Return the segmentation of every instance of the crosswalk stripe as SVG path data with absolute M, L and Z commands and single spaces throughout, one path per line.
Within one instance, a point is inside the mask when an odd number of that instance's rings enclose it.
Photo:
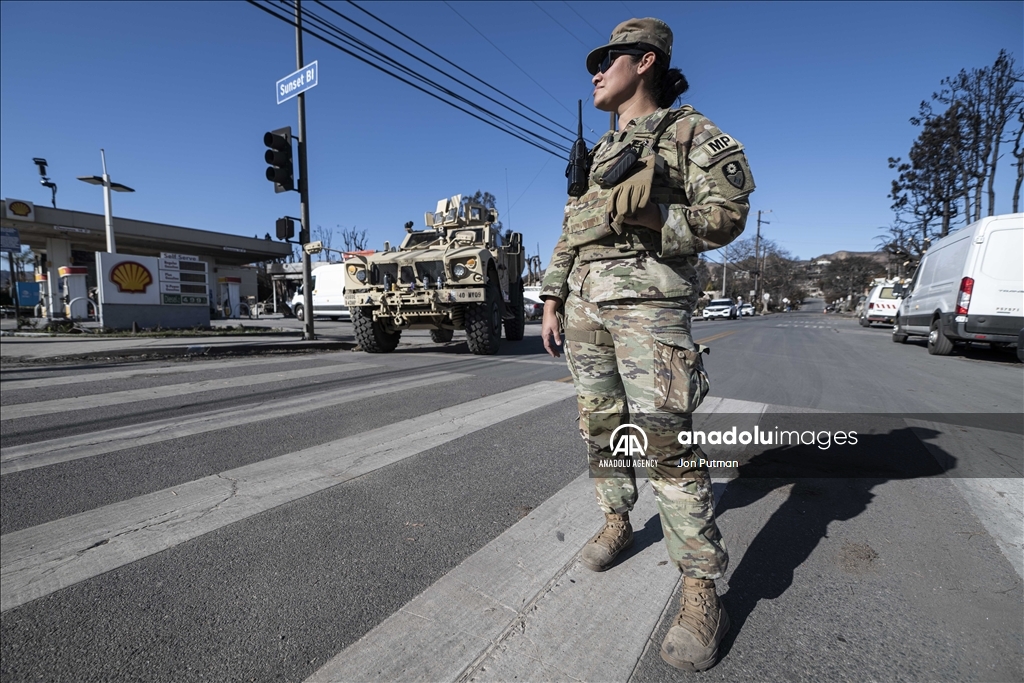
M 593 481 L 584 473 L 361 638 L 325 663 L 306 683 L 360 680 L 444 681 L 525 680 L 627 680 L 679 579 L 679 572 L 667 559 L 663 543 L 653 543 L 602 574 L 583 569 L 577 560 L 583 545 L 598 528 L 601 516 L 593 498 Z M 645 479 L 631 519 L 637 532 L 641 524 L 660 525 L 656 502 Z M 767 404 L 719 398 L 700 406 L 701 413 L 764 413 Z M 625 613 L 630 615 L 630 629 L 579 629 L 579 623 L 619 623 Z M 714 492 L 717 502 L 727 482 L 715 481 Z
M 410 377 L 406 376 L 380 380 L 371 385 L 344 388 L 236 408 L 218 410 L 195 416 L 172 418 L 16 446 L 0 448 L 0 476 L 11 473 L 161 442 L 182 437 L 303 413 L 394 392 L 452 382 L 471 377 L 465 374 L 446 372 L 434 372 Z
M 575 396 L 571 386 L 546 381 L 495 394 L 370 431 L 199 479 L 191 482 L 0 536 L 0 611 L 4 611 L 172 547 L 251 516 L 326 489 L 524 413 Z
M 20 418 L 134 403 L 142 401 L 168 398 L 224 389 L 237 388 L 310 377 L 317 377 L 373 368 L 378 366 L 372 364 L 356 362 L 324 367 L 300 368 L 229 378 L 191 382 L 98 394 L 3 406 L 0 416 L 0 420 L 11 420 Z
M 184 362 L 158 367 L 140 367 L 124 370 L 97 372 L 81 372 L 36 378 L 22 379 L 15 377 L 4 377 L 2 382 L 4 389 L 19 390 L 45 388 L 57 386 L 64 387 L 73 384 L 120 380 L 230 369 L 237 367 L 250 368 L 256 366 L 292 363 L 309 360 L 308 357 L 278 357 L 268 358 L 248 358 L 225 361 L 212 361 Z M 348 362 L 335 358 L 330 358 L 334 362 Z

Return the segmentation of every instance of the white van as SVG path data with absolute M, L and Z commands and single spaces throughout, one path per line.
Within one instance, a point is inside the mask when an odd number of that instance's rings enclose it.
M 350 319 L 350 312 L 344 302 L 344 263 L 325 264 L 315 268 L 311 274 L 313 288 L 312 293 L 313 315 L 327 317 L 333 320 Z M 301 320 L 304 316 L 304 295 L 301 285 L 291 300 L 289 304 L 296 317 Z
M 868 327 L 875 323 L 894 324 L 896 315 L 900 302 L 894 290 L 895 281 L 891 282 L 885 282 L 875 283 L 863 304 L 859 321 L 861 326 Z
M 893 342 L 902 343 L 910 336 L 928 336 L 928 352 L 935 355 L 950 355 L 956 342 L 980 341 L 1015 346 L 1024 325 L 1024 213 L 985 218 L 939 240 L 926 253 L 912 281 L 900 294 L 902 299 L 893 328 Z

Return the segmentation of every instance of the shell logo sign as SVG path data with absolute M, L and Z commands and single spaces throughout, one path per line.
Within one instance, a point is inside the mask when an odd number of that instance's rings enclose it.
M 35 221 L 34 208 L 34 203 L 25 201 L 13 199 L 5 199 L 4 202 L 8 219 L 31 221 Z
M 120 293 L 145 293 L 148 286 L 154 282 L 154 278 L 148 268 L 134 261 L 123 261 L 110 270 L 110 279 L 117 287 Z
M 20 201 L 15 201 L 10 203 L 9 207 L 11 212 L 18 217 L 28 217 L 32 212 L 32 208 L 27 203 Z

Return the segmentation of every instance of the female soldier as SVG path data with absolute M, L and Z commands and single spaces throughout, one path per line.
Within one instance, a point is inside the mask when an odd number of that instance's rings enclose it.
M 707 376 L 690 332 L 691 315 L 701 289 L 696 270 L 698 253 L 731 243 L 743 230 L 754 185 L 741 145 L 689 106 L 668 109 L 689 86 L 680 70 L 670 68 L 672 30 L 658 19 L 627 20 L 612 31 L 610 42 L 588 54 L 587 67 L 593 78 L 595 107 L 618 115 L 618 130 L 606 133 L 591 150 L 589 184 L 582 196 L 568 198 L 561 236 L 545 276 L 541 296 L 545 302 L 542 331 L 545 348 L 553 357 L 561 354 L 560 321 L 564 323 L 564 347 L 578 396 L 581 434 L 586 441 L 599 504 L 606 517 L 604 528 L 583 548 L 582 560 L 589 569 L 603 572 L 633 540 L 628 515 L 638 497 L 633 467 L 604 466 L 643 447 L 648 476 L 657 497 L 668 554 L 683 573 L 682 608 L 660 649 L 664 660 L 680 669 L 703 670 L 712 666 L 730 622 L 717 597 L 714 580 L 724 575 L 729 558 L 714 519 L 710 476 L 699 448 L 679 446 L 677 435 L 692 428 L 692 413 L 708 391 Z

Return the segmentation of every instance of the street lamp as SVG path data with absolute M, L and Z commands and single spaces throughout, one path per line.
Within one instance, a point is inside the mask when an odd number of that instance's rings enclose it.
M 52 193 L 52 202 L 53 208 L 56 208 L 56 203 L 55 199 L 57 191 L 57 185 L 51 181 L 46 175 L 48 162 L 43 158 L 33 158 L 33 162 L 37 165 L 41 179 L 41 185 L 50 189 Z
M 99 185 L 104 186 L 105 220 L 106 229 L 107 253 L 116 253 L 115 239 L 113 231 L 110 190 L 112 189 L 119 192 L 134 192 L 133 189 L 119 183 L 111 182 L 107 170 L 105 160 L 105 151 L 101 148 L 101 158 L 103 170 L 103 176 L 81 176 L 77 179 L 90 184 Z

